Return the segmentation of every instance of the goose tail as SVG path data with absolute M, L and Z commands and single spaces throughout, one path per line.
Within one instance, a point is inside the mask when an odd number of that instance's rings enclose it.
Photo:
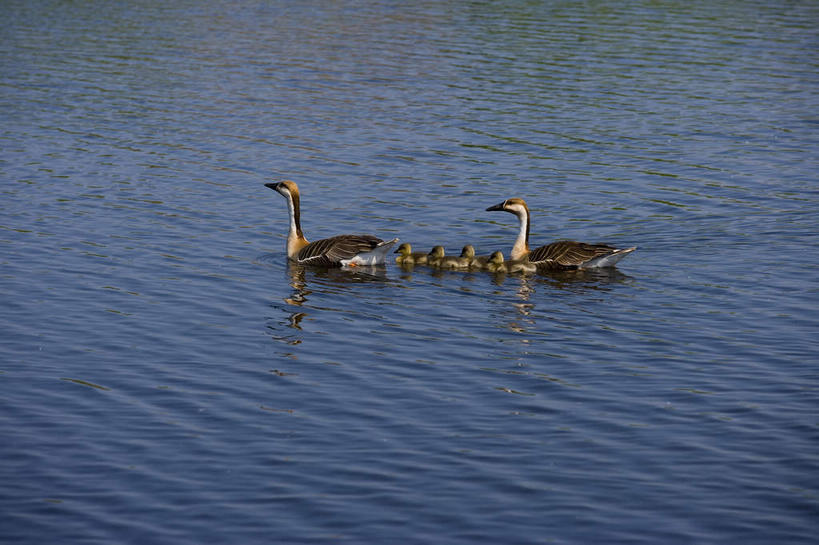
M 612 267 L 623 258 L 637 249 L 637 247 L 635 246 L 629 248 L 617 249 L 609 253 L 590 260 L 582 264 L 580 268 L 595 268 Z
M 365 252 L 360 252 L 350 259 L 340 261 L 343 266 L 366 266 L 381 265 L 385 263 L 386 256 L 395 243 L 399 241 L 398 237 L 393 239 L 379 242 L 372 250 Z

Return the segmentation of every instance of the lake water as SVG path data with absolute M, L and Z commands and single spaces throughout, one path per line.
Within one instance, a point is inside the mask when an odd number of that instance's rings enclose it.
M 436 543 L 814 544 L 819 529 L 819 281 L 819 5 L 815 2 L 82 2 L 4 1 L 0 43 L 0 541 L 6 543 Z M 398 238 L 424 251 L 440 243 L 452 254 L 470 242 L 483 254 L 510 248 L 517 231 L 514 216 L 483 210 L 509 197 L 525 197 L 532 211 L 534 246 L 562 238 L 640 247 L 613 271 L 528 277 L 386 268 L 355 271 L 298 269 L 285 263 L 286 205 L 265 183 L 286 178 L 301 184 L 304 232 L 310 240 L 353 231 Z

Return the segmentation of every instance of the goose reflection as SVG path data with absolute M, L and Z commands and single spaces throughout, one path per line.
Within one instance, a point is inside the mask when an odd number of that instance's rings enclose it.
M 286 272 L 289 283 L 290 291 L 281 298 L 284 304 L 273 302 L 271 306 L 281 311 L 285 316 L 268 324 L 267 328 L 273 331 L 272 337 L 289 345 L 302 344 L 306 332 L 303 323 L 313 310 L 323 310 L 347 312 L 347 308 L 333 308 L 311 304 L 310 300 L 322 294 L 336 295 L 341 294 L 346 296 L 351 285 L 370 282 L 382 283 L 389 281 L 384 266 L 359 266 L 353 269 L 307 267 L 296 263 L 289 263 Z M 286 354 L 294 358 L 294 354 Z
M 583 270 L 557 271 L 546 273 L 542 271 L 536 275 L 521 275 L 511 274 L 503 270 L 490 274 L 495 285 L 499 287 L 507 283 L 513 283 L 515 300 L 507 303 L 498 313 L 498 326 L 520 334 L 526 334 L 534 327 L 538 316 L 533 312 L 539 300 L 534 296 L 539 286 L 552 291 L 556 288 L 563 291 L 579 293 L 594 291 L 609 291 L 617 284 L 626 284 L 632 282 L 633 278 L 614 268 Z M 528 344 L 528 339 L 520 338 L 521 343 Z
M 537 275 L 527 275 L 509 274 L 506 270 L 501 269 L 491 274 L 496 285 L 500 286 L 509 280 L 519 281 L 523 284 L 544 284 L 557 289 L 572 291 L 598 290 L 607 291 L 612 289 L 613 285 L 631 283 L 635 278 L 621 272 L 615 268 L 607 268 L 603 269 L 582 269 L 562 271 L 539 271 Z

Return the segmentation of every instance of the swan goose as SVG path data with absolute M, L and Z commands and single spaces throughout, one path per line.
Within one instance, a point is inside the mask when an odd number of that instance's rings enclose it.
M 559 241 L 530 250 L 528 242 L 529 237 L 530 219 L 529 210 L 524 200 L 519 198 L 510 198 L 485 210 L 490 211 L 505 211 L 516 215 L 519 219 L 520 229 L 510 255 L 512 261 L 521 261 L 525 258 L 538 269 L 552 270 L 597 268 L 614 266 L 620 259 L 637 249 L 635 247 L 620 249 L 605 244 L 591 244 L 567 240 Z
M 300 223 L 300 196 L 297 184 L 291 181 L 284 181 L 277 183 L 268 183 L 264 185 L 277 192 L 287 199 L 290 223 L 286 246 L 288 258 L 299 264 L 329 267 L 368 265 L 379 265 L 384 263 L 385 255 L 398 239 L 384 241 L 372 235 L 340 235 L 310 242 L 304 237 Z

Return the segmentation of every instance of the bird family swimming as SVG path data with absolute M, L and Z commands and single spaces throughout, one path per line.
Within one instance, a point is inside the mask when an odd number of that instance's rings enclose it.
M 606 244 L 591 244 L 567 240 L 559 241 L 530 250 L 529 245 L 530 215 L 529 210 L 524 200 L 519 198 L 510 198 L 485 210 L 490 211 L 505 211 L 515 214 L 519 220 L 520 230 L 511 251 L 510 256 L 513 261 L 519 261 L 525 258 L 539 270 L 558 270 L 596 268 L 613 266 L 621 259 L 636 249 L 636 247 L 621 249 L 615 248 Z
M 614 266 L 619 260 L 634 251 L 636 247 L 619 249 L 606 244 L 591 244 L 567 240 L 562 240 L 529 250 L 530 213 L 525 201 L 519 198 L 510 198 L 490 207 L 486 211 L 505 211 L 513 214 L 519 219 L 519 232 L 511 251 L 509 261 L 504 261 L 502 252 L 495 252 L 489 257 L 476 257 L 473 245 L 464 246 L 460 256 L 446 256 L 443 246 L 437 245 L 427 254 L 412 251 L 410 244 L 403 243 L 395 253 L 399 254 L 395 261 L 403 265 L 425 264 L 439 269 L 484 269 L 492 271 L 519 272 L 528 273 L 538 271 L 584 269 Z M 265 186 L 276 191 L 287 199 L 290 222 L 286 247 L 288 258 L 296 263 L 324 267 L 368 265 L 380 265 L 384 263 L 386 254 L 399 239 L 385 241 L 372 235 L 360 234 L 340 235 L 311 242 L 304 237 L 300 222 L 300 196 L 297 184 L 290 180 L 276 183 L 266 183 Z
M 288 258 L 296 263 L 326 267 L 369 265 L 384 264 L 385 255 L 398 239 L 386 241 L 371 235 L 340 235 L 310 242 L 304 237 L 300 222 L 300 196 L 297 184 L 289 180 L 277 183 L 268 183 L 264 185 L 287 198 L 290 222 L 286 247 Z

